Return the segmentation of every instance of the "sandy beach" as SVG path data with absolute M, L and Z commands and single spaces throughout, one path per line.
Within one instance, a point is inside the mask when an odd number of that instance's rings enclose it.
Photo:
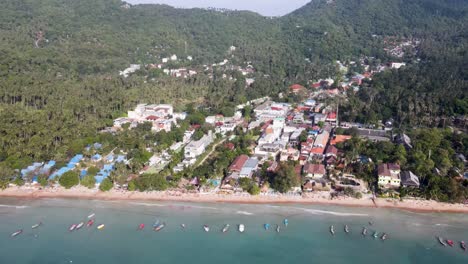
M 105 200 L 142 201 L 172 201 L 176 202 L 231 203 L 270 204 L 279 203 L 292 203 L 330 205 L 334 205 L 358 207 L 393 208 L 397 209 L 424 212 L 463 213 L 468 213 L 468 205 L 443 203 L 429 200 L 411 199 L 400 200 L 379 198 L 375 199 L 375 203 L 369 198 L 358 199 L 346 197 L 331 199 L 329 192 L 318 192 L 307 194 L 300 196 L 278 195 L 265 195 L 251 196 L 247 194 L 237 194 L 226 195 L 207 193 L 184 193 L 176 191 L 148 192 L 132 192 L 128 191 L 112 190 L 108 192 L 102 192 L 98 190 L 91 190 L 84 187 L 75 187 L 68 190 L 61 188 L 50 188 L 40 189 L 36 187 L 24 187 L 10 187 L 0 192 L 0 197 L 12 197 L 28 199 L 45 198 L 89 199 Z

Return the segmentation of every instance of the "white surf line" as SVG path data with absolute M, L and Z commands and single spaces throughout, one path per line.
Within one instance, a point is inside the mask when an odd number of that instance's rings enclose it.
M 370 216 L 367 214 L 349 213 L 345 213 L 339 212 L 322 210 L 312 209 L 297 207 L 290 207 L 288 208 L 293 208 L 299 210 L 300 210 L 314 214 L 326 214 L 338 216 L 353 216 L 366 217 Z
M 28 206 L 22 206 L 8 205 L 0 204 L 0 207 L 11 208 L 22 209 L 30 207 Z

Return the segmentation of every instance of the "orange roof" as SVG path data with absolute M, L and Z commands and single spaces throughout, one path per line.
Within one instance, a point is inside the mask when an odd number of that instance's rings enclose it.
M 324 152 L 324 148 L 316 147 L 315 147 L 311 149 L 311 153 L 314 154 L 323 154 Z
M 344 142 L 352 138 L 351 136 L 347 135 L 337 135 L 331 140 L 330 144 L 332 145 L 336 145 L 336 144 Z
M 301 90 L 306 88 L 299 84 L 295 84 L 289 87 L 291 88 L 289 89 L 294 90 Z

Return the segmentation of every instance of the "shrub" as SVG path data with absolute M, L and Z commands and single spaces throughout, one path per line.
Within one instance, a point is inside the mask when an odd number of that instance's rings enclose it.
M 69 189 L 74 186 L 78 185 L 80 180 L 79 175 L 77 172 L 73 171 L 68 171 L 61 176 L 59 180 L 59 184 L 67 189 Z
M 99 187 L 100 190 L 104 192 L 111 190 L 113 188 L 113 184 L 111 180 L 109 178 L 105 178 L 101 183 Z

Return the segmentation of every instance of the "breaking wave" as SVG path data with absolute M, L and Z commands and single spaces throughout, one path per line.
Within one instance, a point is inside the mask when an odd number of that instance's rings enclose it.
M 28 206 L 22 206 L 8 205 L 0 204 L 0 207 L 11 208 L 22 209 L 30 207 Z
M 337 216 L 356 216 L 363 217 L 370 216 L 367 214 L 349 213 L 345 213 L 339 212 L 322 210 L 312 209 L 297 207 L 290 207 L 299 210 L 300 210 L 313 214 L 322 215 L 327 214 Z

